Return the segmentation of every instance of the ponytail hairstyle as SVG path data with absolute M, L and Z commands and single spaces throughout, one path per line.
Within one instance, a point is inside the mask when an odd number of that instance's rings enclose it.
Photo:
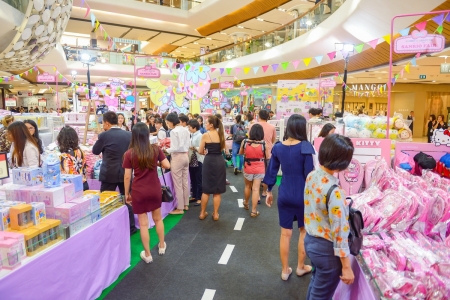
M 244 122 L 242 120 L 242 116 L 240 115 L 236 115 L 235 120 L 236 120 L 236 124 L 239 125 L 244 125 Z
M 220 141 L 221 149 L 225 149 L 225 141 L 224 130 L 223 125 L 221 121 L 218 117 L 211 115 L 207 117 L 208 123 L 212 124 L 215 130 L 216 129 L 218 132 Z

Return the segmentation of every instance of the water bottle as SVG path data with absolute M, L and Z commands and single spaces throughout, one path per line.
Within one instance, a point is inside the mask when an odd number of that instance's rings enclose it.
M 61 174 L 60 167 L 60 161 L 59 156 L 55 153 L 49 153 L 45 158 L 43 164 L 44 183 L 44 187 L 49 188 L 58 187 L 61 185 L 61 181 L 60 174 Z

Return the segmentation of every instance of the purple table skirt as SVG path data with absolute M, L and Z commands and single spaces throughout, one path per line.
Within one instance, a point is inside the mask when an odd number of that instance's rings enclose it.
M 173 202 L 169 203 L 162 203 L 161 211 L 162 217 L 163 218 L 164 218 L 168 215 L 170 211 L 174 210 L 177 206 L 177 201 L 178 201 L 175 189 L 174 188 L 173 181 L 170 172 L 163 175 L 165 179 L 167 186 L 169 186 L 174 195 L 175 198 Z M 88 179 L 89 187 L 92 190 L 100 190 L 101 183 L 97 180 L 93 179 Z M 148 213 L 149 223 L 149 228 L 152 228 L 155 224 L 152 218 L 151 213 Z M 139 224 L 137 215 L 135 215 L 135 219 L 136 227 L 140 228 L 139 227 Z M 159 178 L 162 185 L 164 185 L 164 181 L 161 175 Z M 189 183 L 190 185 L 190 179 L 188 179 Z
M 37 300 L 62 299 L 95 299 L 100 296 L 103 290 L 114 282 L 123 271 L 130 266 L 130 244 L 128 211 L 126 207 L 122 207 L 60 244 L 59 244 L 0 280 L 0 299 L 16 300 L 31 299 Z
M 354 273 L 355 279 L 354 283 L 351 285 L 346 285 L 341 281 L 338 286 L 336 290 L 334 295 L 333 300 L 374 300 L 378 299 L 374 295 L 372 289 L 369 284 L 363 272 L 361 267 L 357 261 L 354 256 L 350 256 L 352 269 Z

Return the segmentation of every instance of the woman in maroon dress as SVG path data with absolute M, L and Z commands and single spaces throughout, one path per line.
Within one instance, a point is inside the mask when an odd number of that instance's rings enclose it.
M 141 239 L 144 249 L 139 256 L 147 263 L 151 263 L 153 260 L 149 248 L 150 240 L 148 228 L 148 218 L 147 213 L 152 211 L 152 217 L 155 224 L 160 243 L 158 245 L 159 251 L 159 255 L 164 255 L 167 246 L 164 240 L 164 225 L 162 220 L 161 211 L 162 198 L 161 185 L 158 176 L 157 167 L 158 161 L 163 169 L 170 169 L 170 164 L 161 150 L 155 145 L 151 145 L 149 141 L 149 129 L 145 123 L 137 123 L 132 130 L 132 137 L 129 150 L 125 152 L 122 166 L 125 170 L 124 181 L 126 202 L 132 206 L 134 213 L 138 215 Z M 131 177 L 134 170 L 134 176 L 130 194 Z

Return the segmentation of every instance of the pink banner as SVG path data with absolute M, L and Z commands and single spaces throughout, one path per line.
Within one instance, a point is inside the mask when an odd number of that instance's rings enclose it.
M 225 82 L 221 82 L 220 84 L 220 88 L 223 89 L 229 89 L 234 88 L 234 83 L 232 82 L 227 81 Z
M 439 52 L 443 50 L 445 45 L 445 38 L 441 35 L 432 34 L 428 34 L 426 30 L 420 30 L 422 31 L 413 30 L 412 34 L 404 37 L 400 37 L 395 40 L 394 47 L 394 51 L 397 53 L 424 53 Z
M 322 80 L 320 83 L 320 87 L 335 87 L 336 85 L 336 81 L 332 80 Z
M 153 68 L 150 66 L 145 66 L 144 68 L 140 68 L 136 70 L 136 75 L 137 77 L 150 78 L 160 78 L 161 76 L 160 70 L 157 68 Z
M 53 75 L 49 75 L 51 74 L 44 72 L 46 73 L 41 74 L 37 76 L 37 82 L 41 83 L 48 82 L 56 82 L 56 77 Z

